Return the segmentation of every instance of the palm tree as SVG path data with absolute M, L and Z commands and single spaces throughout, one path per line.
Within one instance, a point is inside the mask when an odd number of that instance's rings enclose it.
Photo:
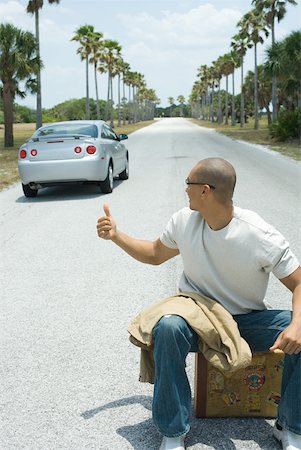
M 168 96 L 168 100 L 170 107 L 170 117 L 172 117 L 172 105 L 173 105 L 175 100 L 174 99 L 174 98 L 170 96 L 169 98 Z
M 271 117 L 271 113 L 269 107 L 271 101 L 272 91 L 272 84 L 271 77 L 267 75 L 264 65 L 259 65 L 257 69 L 258 69 L 258 105 L 260 110 L 266 109 L 267 113 L 268 120 L 268 124 L 272 123 Z M 254 84 L 255 75 L 253 71 L 248 71 L 245 78 L 244 83 L 244 90 L 246 97 L 254 98 L 255 82 Z
M 217 113 L 218 124 L 221 124 L 223 121 L 222 114 L 221 97 L 220 88 L 220 84 L 223 73 L 223 58 L 221 55 L 217 60 L 213 62 L 213 66 L 215 82 L 217 83 L 218 91 L 218 115 Z
M 288 3 L 293 5 L 297 5 L 297 0 L 252 0 L 252 3 L 257 10 L 265 14 L 266 20 L 269 25 L 271 29 L 272 45 L 276 44 L 275 43 L 275 18 L 279 22 L 283 19 L 286 13 L 286 4 Z M 277 77 L 274 71 L 272 78 L 272 103 L 273 109 L 272 113 L 273 121 L 277 119 L 278 108 L 277 93 Z
M 80 46 L 77 51 L 77 54 L 79 54 L 82 61 L 85 60 L 86 64 L 86 119 L 89 120 L 90 118 L 90 114 L 89 83 L 89 56 L 92 51 L 93 40 L 94 28 L 92 25 L 84 25 L 77 29 L 74 36 L 70 41 L 76 41 L 80 43 Z
M 40 59 L 40 50 L 39 27 L 39 11 L 43 6 L 43 0 L 29 0 L 27 7 L 27 12 L 35 16 L 35 30 L 36 38 L 37 54 L 37 58 Z M 41 88 L 41 75 L 40 70 L 38 70 L 37 77 L 37 100 L 36 123 L 36 128 L 42 127 L 42 111 Z M 60 0 L 48 0 L 48 4 L 60 3 Z
M 116 69 L 116 61 L 120 58 L 121 48 L 120 44 L 116 40 L 104 40 L 104 51 L 102 57 L 102 61 L 105 67 L 108 74 L 107 101 L 105 111 L 105 121 L 108 121 L 109 105 L 111 110 L 111 122 L 112 124 L 113 102 L 113 85 L 112 81 L 115 75 L 117 74 Z
M 206 89 L 205 97 L 204 101 L 205 105 L 205 113 L 204 118 L 207 119 L 211 117 L 211 103 L 212 105 L 211 99 L 210 88 L 212 81 L 211 76 L 211 72 L 210 68 L 206 65 L 202 65 L 198 70 L 198 72 L 197 76 L 199 77 L 202 84 Z
M 145 86 L 145 84 L 144 75 L 138 72 L 132 72 L 132 76 L 131 83 L 133 91 L 133 120 L 135 124 L 139 119 L 139 90 Z
M 153 119 L 154 115 L 155 107 L 154 109 L 156 102 L 157 104 L 158 99 L 154 90 L 155 89 L 150 89 L 145 86 L 142 86 L 139 91 L 139 99 L 142 105 L 142 120 L 144 121 Z
M 185 102 L 185 97 L 183 95 L 179 95 L 177 98 L 177 100 L 180 104 L 180 117 L 183 117 L 184 115 L 183 111 L 183 107 Z
M 37 44 L 35 36 L 31 33 L 17 28 L 11 24 L 0 24 L 0 76 L 2 84 L 2 90 L 4 114 L 5 132 L 5 136 L 4 143 L 5 147 L 13 147 L 13 104 L 15 96 L 18 95 L 24 98 L 27 89 L 36 93 L 36 76 L 42 66 L 41 60 L 37 57 Z M 19 84 L 21 82 L 25 83 L 25 90 L 21 91 Z
M 231 46 L 231 47 L 235 52 L 239 54 L 240 59 L 241 75 L 241 93 L 240 116 L 240 126 L 243 127 L 245 122 L 245 118 L 244 97 L 243 89 L 244 77 L 243 68 L 244 68 L 243 64 L 245 55 L 249 44 L 248 43 L 248 38 L 244 30 L 242 28 L 237 34 L 232 37 Z
M 276 43 L 266 50 L 267 58 L 265 65 L 265 71 L 267 75 L 276 74 L 278 79 L 280 103 L 287 109 L 293 110 L 297 107 L 301 108 L 301 30 L 293 32 L 281 41 Z
M 131 90 L 133 79 L 133 72 L 132 72 L 129 67 L 124 74 L 123 77 L 125 85 L 128 86 L 128 109 L 127 113 L 128 117 L 128 124 L 130 124 L 132 120 L 131 101 Z
M 234 73 L 235 69 L 237 66 L 235 63 L 235 56 L 234 52 L 230 52 L 224 55 L 223 56 L 221 62 L 221 67 L 222 73 L 226 78 L 226 83 L 225 104 L 225 124 L 228 124 L 229 120 L 228 116 L 229 116 L 228 94 L 228 79 L 229 75 L 233 74 L 233 76 L 232 80 L 234 84 Z M 235 105 L 234 92 L 233 91 L 233 93 L 232 100 L 232 113 L 235 112 Z M 234 91 L 234 86 L 233 85 L 233 90 Z M 234 122 L 235 124 L 235 120 L 234 118 Z M 236 60 L 237 62 L 237 57 Z
M 93 64 L 94 68 L 95 90 L 96 100 L 96 104 L 97 118 L 99 121 L 100 117 L 100 113 L 99 98 L 98 94 L 97 71 L 97 67 L 101 59 L 104 46 L 103 45 L 103 34 L 99 32 L 93 32 L 91 35 L 91 56 L 89 60 L 89 63 Z
M 261 33 L 264 33 L 266 38 L 269 34 L 269 30 L 268 32 L 266 17 L 262 12 L 255 8 L 249 12 L 245 14 L 239 23 L 243 31 L 246 35 L 249 43 L 254 46 L 254 117 L 255 119 L 254 124 L 254 128 L 257 129 L 259 128 L 258 112 L 258 80 L 257 57 L 257 47 L 258 43 L 263 43 L 264 39 L 262 38 Z
M 209 106 L 209 118 L 210 116 L 212 122 L 216 121 L 215 120 L 215 88 L 219 86 L 218 81 L 217 69 L 215 66 L 215 62 L 212 62 L 213 65 L 208 68 L 208 79 L 207 77 L 209 89 L 211 88 L 211 98 Z
M 123 109 L 122 107 L 123 125 L 125 125 L 126 121 L 126 98 L 125 91 L 126 81 L 126 77 L 127 71 L 128 73 L 130 69 L 130 65 L 127 63 L 123 61 L 122 69 L 121 74 L 122 72 L 122 90 L 123 94 L 122 103 Z
M 125 69 L 125 64 L 121 56 L 119 56 L 119 57 L 116 61 L 115 68 L 118 78 L 118 107 L 117 105 L 118 111 L 118 128 L 121 124 L 121 75 Z
M 231 73 L 232 73 L 232 94 L 231 115 L 231 125 L 234 126 L 236 125 L 236 119 L 235 98 L 235 76 L 234 78 L 235 69 L 240 67 L 241 62 L 241 58 L 239 54 L 235 51 L 231 50 L 229 54 L 229 57 L 231 61 L 233 70 Z
M 207 93 L 207 85 L 199 80 L 194 83 L 189 99 L 189 102 L 191 106 L 191 116 L 195 118 L 200 118 L 204 119 L 204 114 L 205 102 L 204 104 L 205 97 Z

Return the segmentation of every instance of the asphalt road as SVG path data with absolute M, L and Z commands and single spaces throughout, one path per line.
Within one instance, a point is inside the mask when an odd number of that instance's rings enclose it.
M 236 167 L 238 178 L 235 203 L 242 207 L 254 209 L 271 222 L 287 237 L 297 255 L 301 260 L 300 202 L 301 164 L 260 147 L 233 141 L 210 130 L 201 128 L 183 119 L 165 119 L 131 135 L 127 144 L 130 151 L 130 180 L 116 183 L 113 194 L 102 196 L 94 186 L 59 187 L 41 190 L 36 199 L 24 199 L 20 186 L 16 185 L 0 194 L 1 269 L 0 338 L 0 450 L 55 450 L 114 449 L 156 450 L 162 439 L 152 424 L 151 415 L 152 385 L 138 383 L 139 350 L 128 342 L 127 326 L 139 311 L 151 303 L 175 292 L 182 262 L 177 258 L 159 267 L 142 265 L 123 253 L 111 243 L 97 238 L 95 226 L 104 201 L 109 202 L 112 213 L 121 229 L 139 238 L 156 239 L 172 213 L 187 204 L 184 181 L 192 166 L 200 159 L 210 156 L 223 156 Z M 258 419 L 217 419 L 197 420 L 192 417 L 187 449 L 268 450 L 281 448 L 271 436 L 273 421 Z M 266 299 L 276 307 L 290 308 L 290 296 L 277 280 L 272 280 Z M 188 358 L 189 377 L 193 380 L 193 355 Z

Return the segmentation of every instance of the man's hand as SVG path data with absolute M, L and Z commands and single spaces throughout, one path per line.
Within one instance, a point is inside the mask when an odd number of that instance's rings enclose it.
M 117 227 L 116 229 L 116 224 L 114 220 L 111 216 L 111 215 L 108 203 L 104 203 L 103 208 L 105 215 L 105 216 L 100 217 L 97 222 L 97 232 L 99 237 L 106 240 L 112 240 L 116 235 Z
M 301 267 L 299 266 L 293 273 L 286 277 L 280 280 L 293 294 L 292 302 L 293 308 L 292 321 L 290 325 L 279 335 L 274 344 L 269 350 L 272 351 L 279 349 L 286 353 L 290 355 L 297 354 L 301 352 Z
M 300 326 L 295 326 L 294 324 L 290 324 L 278 337 L 272 347 L 270 347 L 270 351 L 275 351 L 276 349 L 280 349 L 285 353 L 290 355 L 297 354 L 301 352 L 301 331 Z

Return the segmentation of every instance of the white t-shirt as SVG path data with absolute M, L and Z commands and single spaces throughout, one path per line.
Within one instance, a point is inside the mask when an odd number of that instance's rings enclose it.
M 270 271 L 280 279 L 292 274 L 298 267 L 299 263 L 282 234 L 266 222 L 258 215 L 251 211 L 235 207 L 234 216 L 229 224 L 223 229 L 215 231 L 210 228 L 199 212 L 193 211 L 188 208 L 183 208 L 172 216 L 160 238 L 161 242 L 167 247 L 179 250 L 183 261 L 184 270 L 179 285 L 179 291 L 194 292 L 202 294 L 221 303 L 231 314 L 241 314 L 256 310 L 265 309 L 264 299 L 267 289 Z

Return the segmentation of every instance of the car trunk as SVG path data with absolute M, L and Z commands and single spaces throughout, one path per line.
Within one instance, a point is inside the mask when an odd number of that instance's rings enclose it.
M 75 138 L 71 137 L 65 138 L 58 137 L 58 138 L 45 139 L 34 142 L 29 142 L 28 147 L 29 159 L 34 162 L 35 161 L 65 160 L 77 159 L 81 159 L 85 156 L 87 147 L 94 144 L 94 139 L 80 138 Z M 31 154 L 32 150 L 36 150 L 37 154 L 34 156 Z

